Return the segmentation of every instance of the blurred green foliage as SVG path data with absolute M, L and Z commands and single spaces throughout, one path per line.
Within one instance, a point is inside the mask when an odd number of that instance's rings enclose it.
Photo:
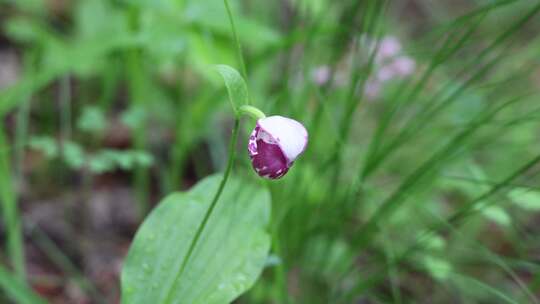
M 540 268 L 535 258 L 540 251 L 538 169 L 540 110 L 538 100 L 540 37 L 540 5 L 535 1 L 429 1 L 329 0 L 231 1 L 247 68 L 247 84 L 250 102 L 270 115 L 285 115 L 304 122 L 310 134 L 309 147 L 284 179 L 267 183 L 272 195 L 272 261 L 254 286 L 237 303 L 538 303 Z M 61 187 L 89 187 L 70 183 L 66 177 L 33 180 L 32 175 L 56 176 L 59 168 L 92 180 L 106 173 L 125 170 L 138 197 L 134 205 L 143 216 L 158 198 L 187 186 L 224 167 L 233 114 L 215 64 L 227 64 L 242 70 L 235 56 L 235 44 L 223 2 L 204 0 L 84 0 L 74 1 L 0 0 L 2 35 L 17 52 L 21 63 L 21 74 L 16 84 L 0 90 L 0 110 L 5 122 L 6 143 L 2 149 L 6 159 L 23 159 L 31 151 L 39 151 L 46 161 L 29 163 L 26 175 L 30 191 L 51 182 L 61 192 Z M 369 99 L 364 89 L 385 67 L 375 57 L 384 37 L 394 37 L 401 43 L 400 55 L 414 59 L 415 73 L 384 82 L 375 98 Z M 21 194 L 15 184 L 15 171 L 9 166 L 0 166 L 1 196 L 11 265 L 16 265 L 22 241 L 16 237 L 18 215 L 11 202 Z M 244 121 L 234 173 L 247 179 L 259 179 L 250 167 L 245 147 L 253 122 Z M 328 80 L 318 83 L 315 73 L 328 68 Z M 63 81 L 69 94 L 60 94 Z M 0 282 L 9 295 L 11 285 Z

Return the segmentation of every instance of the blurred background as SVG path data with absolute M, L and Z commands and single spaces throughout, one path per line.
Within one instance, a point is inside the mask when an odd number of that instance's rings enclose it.
M 230 0 L 247 68 L 247 82 L 253 103 L 269 115 L 284 115 L 304 122 L 310 134 L 309 148 L 283 179 L 266 183 L 272 192 L 272 249 L 261 279 L 236 303 L 540 303 L 540 124 L 540 2 L 533 0 L 498 1 L 494 0 L 339 0 Z M 147 213 L 169 192 L 188 189 L 199 180 L 224 168 L 233 119 L 223 83 L 212 65 L 227 64 L 240 69 L 224 4 L 215 0 L 0 0 L 0 198 L 1 202 L 0 303 L 30 303 L 38 296 L 51 303 L 120 303 L 119 272 L 134 234 Z M 244 120 L 234 173 L 257 180 L 247 157 L 247 137 L 254 123 Z

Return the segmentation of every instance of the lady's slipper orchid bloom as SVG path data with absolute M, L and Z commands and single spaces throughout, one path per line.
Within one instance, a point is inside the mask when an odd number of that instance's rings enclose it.
M 259 119 L 255 128 L 251 134 L 249 139 L 248 150 L 254 170 L 262 177 L 272 179 L 277 179 L 283 177 L 288 171 L 298 156 L 305 150 L 308 140 L 308 133 L 304 126 L 300 123 L 292 119 L 280 116 L 272 116 Z

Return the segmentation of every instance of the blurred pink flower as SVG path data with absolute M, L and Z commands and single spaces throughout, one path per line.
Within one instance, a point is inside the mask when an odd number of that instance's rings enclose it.
M 415 70 L 416 66 L 416 62 L 411 58 L 407 56 L 401 56 L 397 58 L 392 62 L 392 67 L 396 74 L 399 76 L 403 77 L 411 75 Z
M 315 83 L 320 86 L 325 85 L 330 79 L 331 74 L 331 70 L 329 66 L 325 65 L 323 65 L 315 68 L 312 73 L 312 78 Z
M 375 58 L 376 62 L 380 63 L 392 58 L 392 57 L 396 56 L 401 52 L 402 48 L 401 44 L 398 39 L 394 36 L 385 36 L 380 42 L 378 51 Z
M 365 84 L 364 89 L 364 93 L 367 99 L 372 100 L 376 99 L 380 93 L 382 84 L 380 80 L 374 79 L 369 79 Z
M 416 63 L 412 58 L 402 54 L 402 48 L 401 44 L 397 38 L 393 36 L 386 36 L 380 41 L 375 58 L 376 65 L 374 71 L 374 78 L 370 78 L 366 83 L 364 89 L 365 96 L 370 100 L 376 99 L 381 92 L 384 84 L 393 79 L 406 77 L 414 73 L 416 67 Z
M 377 80 L 384 82 L 388 81 L 395 77 L 396 73 L 396 71 L 393 65 L 386 65 L 384 66 L 383 66 L 377 71 L 376 76 Z

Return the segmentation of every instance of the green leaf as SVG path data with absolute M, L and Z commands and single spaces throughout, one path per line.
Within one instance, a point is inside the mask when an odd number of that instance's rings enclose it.
M 99 153 L 90 157 L 89 162 L 89 170 L 93 173 L 99 174 L 111 171 L 115 169 L 115 166 L 114 161 L 111 157 L 109 153 L 105 153 L 108 151 L 103 151 Z
M 129 109 L 122 113 L 120 118 L 123 124 L 127 126 L 132 130 L 135 130 L 143 126 L 147 118 L 148 114 L 143 107 L 139 106 L 131 106 Z
M 252 286 L 264 267 L 270 244 L 270 237 L 264 230 L 269 221 L 270 207 L 270 196 L 267 190 L 241 182 L 233 177 L 229 180 L 221 197 L 182 273 L 180 269 L 189 247 L 221 180 L 221 175 L 214 175 L 201 181 L 188 192 L 174 193 L 164 199 L 147 218 L 137 233 L 127 256 L 122 273 L 122 303 L 154 303 L 167 304 L 171 303 L 210 304 L 229 303 Z
M 39 137 L 35 136 L 37 137 L 32 137 L 29 141 L 29 146 L 31 149 L 39 151 L 45 155 L 45 157 L 50 158 L 48 159 L 56 158 L 58 155 L 58 146 L 56 142 L 53 138 L 46 136 L 41 136 Z
M 433 250 L 443 250 L 446 246 L 446 240 L 442 237 L 435 233 L 431 232 L 427 234 L 418 233 L 418 234 L 417 238 L 418 242 L 423 242 L 425 245 L 426 249 Z
M 144 151 L 140 151 L 136 150 L 132 152 L 132 157 L 134 162 L 138 165 L 142 167 L 149 167 L 154 164 L 154 159 L 152 155 Z
M 20 17 L 16 17 L 8 20 L 5 24 L 4 30 L 8 36 L 14 40 L 19 42 L 32 43 L 37 43 L 35 44 L 43 43 L 52 39 L 51 35 L 48 31 L 48 28 L 44 24 L 37 20 L 28 18 Z
M 223 78 L 225 82 L 229 96 L 230 101 L 234 111 L 237 113 L 240 106 L 244 105 L 249 104 L 249 96 L 247 86 L 244 80 L 238 71 L 231 67 L 226 65 L 217 65 L 217 69 Z
M 452 272 L 452 265 L 447 261 L 443 259 L 432 256 L 424 256 L 423 261 L 424 265 L 429 273 L 436 279 L 440 280 L 444 280 L 448 278 L 448 277 Z
M 0 285 L 2 289 L 7 295 L 10 298 L 16 303 L 25 304 L 44 304 L 47 302 L 42 299 L 36 294 L 19 278 L 12 274 L 6 269 L 0 265 Z
M 526 210 L 535 211 L 540 211 L 540 193 L 524 188 L 519 188 L 512 190 L 509 194 L 510 199 L 517 205 L 522 208 Z
M 92 155 L 89 161 L 89 168 L 91 172 L 99 174 L 113 171 L 118 169 L 127 170 L 131 170 L 136 166 L 144 167 L 145 168 L 150 166 L 154 163 L 154 159 L 152 155 L 144 151 L 136 150 L 126 150 L 104 149 L 93 155 Z
M 107 125 L 107 120 L 103 111 L 99 108 L 95 106 L 87 106 L 83 108 L 82 113 L 77 122 L 77 127 L 81 130 L 93 134 L 98 134 L 103 132 Z
M 74 142 L 68 141 L 64 143 L 64 160 L 69 167 L 73 169 L 81 169 L 84 165 L 86 156 L 81 146 Z
M 511 218 L 506 211 L 502 208 L 498 206 L 490 206 L 482 209 L 482 214 L 488 218 L 492 220 L 498 224 L 504 226 L 509 226 L 512 222 Z

